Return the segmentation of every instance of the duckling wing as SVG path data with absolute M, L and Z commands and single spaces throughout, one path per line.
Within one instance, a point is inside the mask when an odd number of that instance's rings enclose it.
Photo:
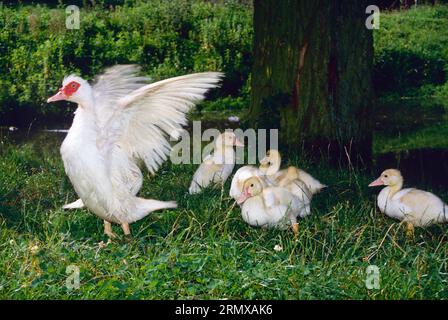
M 220 178 L 224 165 L 222 164 L 217 164 L 214 160 L 213 155 L 208 155 L 201 164 L 196 171 L 194 175 L 189 189 L 189 193 L 192 194 L 200 192 L 202 188 L 206 187 L 213 183 L 219 182 Z
M 268 187 L 263 190 L 263 197 L 265 205 L 268 209 L 283 208 L 285 212 L 287 208 L 295 211 L 301 207 L 298 201 L 294 195 L 286 189 L 281 187 Z
M 415 225 L 427 225 L 433 223 L 446 221 L 448 216 L 448 212 L 446 212 L 446 207 L 441 199 L 432 193 L 416 189 L 412 189 L 404 194 L 399 198 L 400 203 L 407 209 L 405 213 L 409 216 L 404 219 L 412 220 Z
M 296 218 L 299 214 L 301 206 L 297 198 L 284 188 L 280 187 L 270 187 L 264 189 L 262 194 L 263 194 L 264 205 L 265 205 L 267 211 L 271 217 L 271 225 L 278 224 L 287 223 L 291 221 L 291 217 Z

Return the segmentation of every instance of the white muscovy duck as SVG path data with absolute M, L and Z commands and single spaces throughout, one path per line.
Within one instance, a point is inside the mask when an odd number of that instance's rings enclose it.
M 167 158 L 171 148 L 166 136 L 171 135 L 177 138 L 182 126 L 186 124 L 186 114 L 197 102 L 201 101 L 208 90 L 217 86 L 223 74 L 215 72 L 198 73 L 168 79 L 147 85 L 147 78 L 136 76 L 140 70 L 136 65 L 120 65 L 108 69 L 97 78 L 93 86 L 79 76 L 71 75 L 65 78 L 61 89 L 53 96 L 48 99 L 48 103 L 61 100 L 67 100 L 78 104 L 73 123 L 61 147 L 61 154 L 66 172 L 80 199 L 72 205 L 78 207 L 84 205 L 104 221 L 105 234 L 113 238 L 111 223 L 120 224 L 126 236 L 130 234 L 129 224 L 141 219 L 153 211 L 168 208 L 175 208 L 177 203 L 144 199 L 136 196 L 141 187 L 143 178 L 138 163 L 143 162 L 150 172 L 154 173 Z
M 272 227 L 284 228 L 291 225 L 296 236 L 298 232 L 297 216 L 299 216 L 302 209 L 303 205 L 299 199 L 285 188 L 276 186 L 266 186 L 260 178 L 254 176 L 245 181 L 243 187 L 243 191 L 237 201 L 241 208 L 241 213 L 244 221 L 253 226 L 258 226 L 267 228 Z
M 214 149 L 213 153 L 206 156 L 201 164 L 196 171 L 189 188 L 189 193 L 192 194 L 198 193 L 210 185 L 223 185 L 232 172 L 235 164 L 235 155 L 234 146 L 244 147 L 243 143 L 237 139 L 236 135 L 232 132 L 224 132 L 217 137 L 214 145 Z
M 388 216 L 405 222 L 408 233 L 412 234 L 415 226 L 420 227 L 424 227 L 436 223 L 443 223 L 448 221 L 448 206 L 438 197 L 432 193 L 412 188 L 402 189 L 403 183 L 403 178 L 399 170 L 393 169 L 388 169 L 383 172 L 378 179 L 369 184 L 370 187 L 377 186 L 387 186 L 381 190 L 377 200 L 377 204 L 381 212 Z

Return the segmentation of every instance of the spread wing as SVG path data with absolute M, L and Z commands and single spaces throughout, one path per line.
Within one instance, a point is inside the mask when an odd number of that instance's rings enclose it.
M 98 115 L 99 126 L 102 127 L 106 124 L 118 107 L 117 101 L 127 95 L 147 84 L 150 80 L 149 78 L 137 75 L 140 73 L 140 67 L 136 65 L 117 65 L 106 69 L 104 73 L 98 76 L 94 80 L 93 89 L 96 106 L 96 111 Z
M 178 139 L 182 126 L 187 123 L 186 115 L 195 104 L 203 100 L 205 93 L 210 89 L 218 86 L 223 74 L 215 72 L 207 72 L 182 76 L 168 79 L 140 87 L 117 101 L 115 109 L 109 120 L 103 128 L 100 139 L 109 162 L 110 174 L 115 185 L 124 184 L 131 185 L 137 176 L 136 163 L 142 160 L 150 172 L 154 173 L 166 159 L 171 149 L 168 136 Z

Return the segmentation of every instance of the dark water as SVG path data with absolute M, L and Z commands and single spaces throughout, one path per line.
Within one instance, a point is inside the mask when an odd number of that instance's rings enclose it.
M 389 168 L 399 168 L 406 180 L 405 185 L 422 185 L 429 186 L 440 189 L 447 189 L 448 185 L 448 149 L 436 148 L 424 148 L 422 149 L 417 149 L 400 152 L 393 152 L 377 155 L 374 160 L 374 166 L 378 173 L 384 169 Z

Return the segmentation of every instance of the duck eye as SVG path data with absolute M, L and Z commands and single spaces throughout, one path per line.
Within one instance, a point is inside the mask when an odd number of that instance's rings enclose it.
M 384 175 L 385 178 L 389 178 L 388 177 L 387 173 L 386 175 Z
M 76 84 L 73 83 L 71 86 L 72 88 L 76 88 Z
M 254 187 L 254 184 L 249 185 L 252 187 Z

